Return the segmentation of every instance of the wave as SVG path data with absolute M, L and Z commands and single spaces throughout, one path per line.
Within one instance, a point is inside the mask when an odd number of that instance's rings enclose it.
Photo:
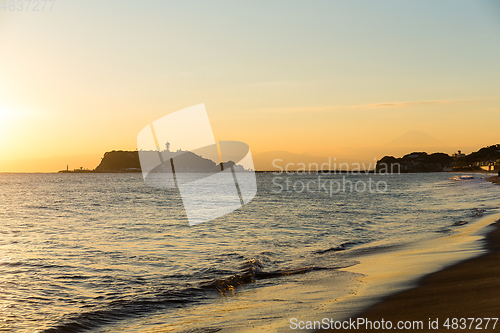
M 344 251 L 358 244 L 360 244 L 360 242 L 347 242 L 338 246 L 329 248 L 324 250 L 318 250 L 313 252 L 316 254 L 323 254 L 329 252 L 335 252 Z
M 280 269 L 272 271 L 265 271 L 263 261 L 253 258 L 241 264 L 239 273 L 224 277 L 189 285 L 182 289 L 174 290 L 157 290 L 149 297 L 138 297 L 131 299 L 121 299 L 111 301 L 104 305 L 96 305 L 94 310 L 81 313 L 74 313 L 66 316 L 56 326 L 39 331 L 44 333 L 79 332 L 87 331 L 105 325 L 135 316 L 139 316 L 155 311 L 197 303 L 216 297 L 216 294 L 225 295 L 229 292 L 233 293 L 236 288 L 259 280 L 275 278 L 291 275 L 307 273 L 313 271 L 338 269 L 342 267 L 307 266 L 303 267 Z M 228 274 L 230 271 L 208 268 L 196 274 L 198 278 L 204 276 Z M 67 278 L 86 279 L 86 276 L 67 276 L 60 276 L 60 278 Z
M 13 267 L 21 266 L 24 264 L 21 262 L 2 262 L 1 264 L 0 262 L 0 266 Z
M 458 221 L 452 224 L 452 226 L 462 226 L 468 224 L 468 222 L 466 221 L 459 220 L 461 221 Z
M 274 278 L 298 274 L 304 274 L 312 271 L 325 270 L 332 270 L 342 268 L 339 266 L 330 267 L 320 266 L 310 266 L 294 268 L 281 269 L 269 272 L 264 271 L 264 264 L 259 260 L 253 258 L 244 263 L 241 267 L 242 271 L 240 274 L 236 274 L 231 276 L 219 279 L 215 279 L 209 282 L 202 283 L 202 286 L 206 288 L 214 288 L 219 291 L 222 295 L 226 295 L 228 292 L 232 293 L 237 287 L 252 283 L 259 280 Z
M 207 298 L 208 295 L 201 288 L 187 288 L 180 291 L 165 291 L 152 298 L 140 298 L 125 300 L 126 299 L 111 301 L 106 307 L 82 313 L 75 313 L 67 316 L 58 324 L 50 328 L 39 331 L 45 333 L 64 333 L 83 332 L 124 319 L 171 307 L 178 307 L 188 303 L 195 303 Z

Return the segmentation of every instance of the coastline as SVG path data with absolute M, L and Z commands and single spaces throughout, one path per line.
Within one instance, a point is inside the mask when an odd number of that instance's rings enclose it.
M 490 177 L 486 179 L 488 181 L 494 183 L 492 184 L 500 185 L 500 177 L 498 176 L 492 176 L 494 177 Z
M 498 302 L 500 295 L 500 245 L 500 219 L 485 228 L 493 228 L 486 235 L 484 239 L 486 252 L 482 254 L 451 265 L 433 273 L 427 274 L 418 280 L 415 287 L 395 293 L 382 299 L 377 303 L 351 317 L 354 322 L 358 318 L 373 321 L 390 321 L 395 325 L 400 321 L 423 321 L 423 329 L 410 329 L 405 331 L 434 332 L 448 332 L 453 329 L 444 327 L 447 318 L 500 318 L 500 309 Z M 394 331 L 394 326 L 391 330 L 360 327 L 360 331 L 369 332 Z M 493 320 L 486 330 L 484 320 L 481 327 L 483 331 L 495 331 L 500 330 L 500 323 L 496 324 L 495 330 L 492 329 Z M 485 179 L 500 186 L 500 177 L 495 176 Z M 438 319 L 438 327 L 429 327 L 429 322 Z M 343 329 L 331 329 L 329 330 L 320 330 L 319 332 L 347 331 Z M 469 329 L 470 320 L 466 324 Z M 480 322 L 475 321 L 474 326 Z
M 438 332 L 451 331 L 442 325 L 448 318 L 499 318 L 498 300 L 500 296 L 500 268 L 497 263 L 500 259 L 500 220 L 493 224 L 496 228 L 486 236 L 486 240 L 488 252 L 478 257 L 467 260 L 426 276 L 420 280 L 417 287 L 388 297 L 384 300 L 353 317 L 353 318 L 365 318 L 372 321 L 379 321 L 383 320 L 395 323 L 399 321 L 422 321 L 425 327 L 418 332 Z M 439 317 L 439 329 L 428 329 L 429 318 L 433 321 Z M 379 332 L 384 330 L 359 329 L 365 332 Z M 484 331 L 495 331 L 490 328 L 484 330 L 484 322 L 482 327 Z M 498 323 L 495 330 L 500 329 Z

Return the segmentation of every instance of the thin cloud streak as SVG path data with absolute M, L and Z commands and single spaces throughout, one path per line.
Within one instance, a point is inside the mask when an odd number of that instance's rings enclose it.
M 307 107 L 273 108 L 267 108 L 262 110 L 269 112 L 318 112 L 339 110 L 352 109 L 363 109 L 386 108 L 394 108 L 396 107 L 401 108 L 422 105 L 449 104 L 455 103 L 464 102 L 464 100 L 459 101 L 457 100 L 454 101 L 450 100 L 436 100 L 432 101 L 423 101 L 401 102 L 378 103 L 374 104 L 351 105 L 343 106 L 321 107 Z
M 424 101 L 404 102 L 382 103 L 365 105 L 353 106 L 353 108 L 377 108 L 396 107 L 409 107 L 417 105 L 428 104 L 446 104 L 455 103 L 458 101 L 441 100 L 437 100 L 439 101 Z

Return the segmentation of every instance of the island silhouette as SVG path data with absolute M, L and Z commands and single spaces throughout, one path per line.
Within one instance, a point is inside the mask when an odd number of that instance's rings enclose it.
M 232 168 L 236 171 L 246 171 L 243 167 L 230 160 L 222 163 L 217 163 L 209 158 L 205 158 L 191 151 L 186 151 L 180 150 L 175 152 L 165 151 L 161 151 L 161 157 L 164 162 L 152 171 L 155 172 L 172 172 L 170 160 L 175 159 L 175 172 L 191 173 L 189 172 L 213 173 Z M 64 170 L 59 171 L 59 173 L 137 173 L 141 172 L 141 167 L 139 155 L 139 151 L 130 151 L 114 150 L 105 153 L 101 160 L 100 164 L 93 170 L 84 169 Z M 158 158 L 158 151 L 140 151 L 141 156 L 147 159 L 149 154 L 151 158 Z

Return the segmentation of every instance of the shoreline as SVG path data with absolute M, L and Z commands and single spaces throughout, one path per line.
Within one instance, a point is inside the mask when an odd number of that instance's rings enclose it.
M 486 236 L 486 245 L 488 252 L 478 257 L 466 260 L 424 277 L 418 283 L 417 287 L 389 296 L 381 302 L 354 316 L 351 318 L 365 318 L 372 321 L 390 321 L 394 324 L 400 321 L 422 321 L 425 327 L 418 332 L 450 332 L 442 324 L 449 318 L 496 318 L 500 316 L 498 301 L 500 297 L 500 267 L 497 263 L 500 259 L 500 220 L 491 225 L 496 228 Z M 428 329 L 429 318 L 433 321 L 439 317 L 439 329 Z M 385 330 L 365 329 L 359 329 L 364 332 L 380 332 Z M 483 331 L 493 331 L 490 326 L 485 330 L 483 322 Z M 495 331 L 500 329 L 498 322 Z M 323 330 L 328 332 L 334 330 Z
M 484 239 L 486 252 L 478 256 L 458 262 L 433 273 L 427 274 L 418 280 L 415 287 L 395 293 L 384 298 L 379 302 L 357 313 L 351 317 L 354 322 L 359 318 L 374 322 L 389 321 L 394 325 L 401 321 L 420 321 L 424 324 L 422 329 L 408 329 L 404 331 L 433 332 L 447 332 L 455 330 L 443 326 L 447 318 L 500 318 L 500 312 L 498 302 L 500 298 L 500 253 L 500 219 L 486 226 L 493 229 L 486 234 Z M 485 330 L 486 319 L 481 324 L 482 331 L 500 331 L 500 321 L 496 325 L 495 330 L 492 329 L 493 320 Z M 376 332 L 393 331 L 394 327 L 390 329 L 372 329 L 362 326 L 358 331 L 367 332 Z M 500 177 L 496 176 L 485 179 L 500 186 Z M 438 319 L 438 327 L 429 327 L 429 322 Z M 320 332 L 346 331 L 345 329 L 318 330 Z M 467 330 L 471 321 L 467 320 L 467 329 L 458 329 L 462 331 L 469 331 L 474 329 Z M 480 323 L 475 321 L 474 326 Z
M 498 176 L 492 176 L 494 177 L 490 177 L 485 180 L 490 182 L 494 183 L 492 184 L 500 185 L 500 177 Z

